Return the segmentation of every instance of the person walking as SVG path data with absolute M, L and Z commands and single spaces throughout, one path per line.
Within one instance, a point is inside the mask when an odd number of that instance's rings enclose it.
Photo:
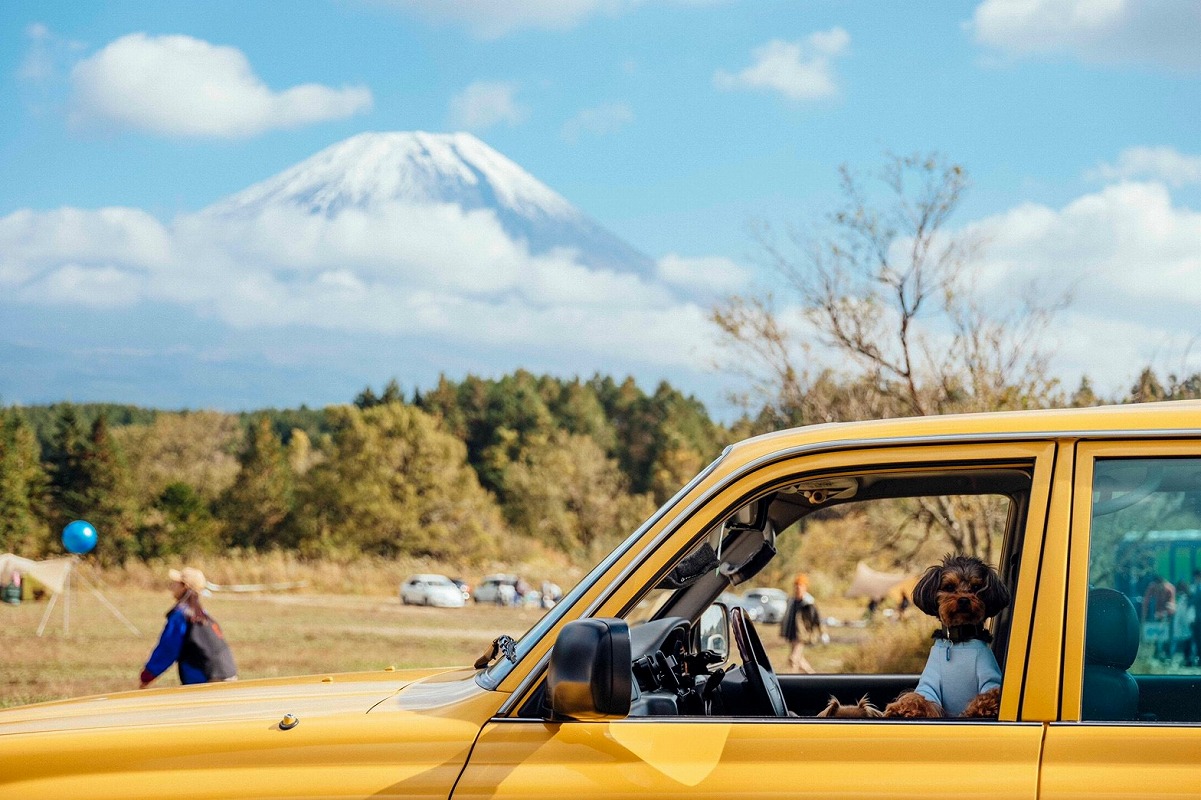
M 166 622 L 157 644 L 140 674 L 139 688 L 145 688 L 174 663 L 178 665 L 180 682 L 185 685 L 209 682 L 236 680 L 237 672 L 231 650 L 218 623 L 202 607 L 200 597 L 207 585 L 207 580 L 199 569 L 186 567 L 181 570 L 171 569 L 168 573 L 171 591 L 176 601 L 166 616 Z
M 806 603 L 812 603 L 812 598 L 808 591 L 808 579 L 806 573 L 797 573 L 794 578 L 793 590 L 781 624 L 781 635 L 793 645 L 789 658 L 789 665 L 793 670 L 812 674 L 815 670 L 804 655 L 805 635 L 802 622 L 799 617 Z

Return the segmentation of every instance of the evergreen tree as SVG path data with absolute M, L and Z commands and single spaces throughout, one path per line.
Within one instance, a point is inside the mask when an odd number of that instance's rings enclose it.
M 44 517 L 49 481 L 41 463 L 41 453 L 33 430 L 16 410 L 0 410 L 0 550 L 36 557 L 46 553 L 51 543 L 50 529 Z
M 493 498 L 481 488 L 475 473 L 467 463 L 464 443 L 439 428 L 437 419 L 411 406 L 391 403 L 364 410 L 348 406 L 328 410 L 334 428 L 326 458 L 307 473 L 299 491 L 297 518 L 302 532 L 301 551 L 316 555 L 351 551 L 393 556 L 400 554 L 476 560 L 494 555 L 503 526 Z
M 58 531 L 71 520 L 79 518 L 87 509 L 87 478 L 84 467 L 87 440 L 74 404 L 67 403 L 60 406 L 55 418 L 53 435 L 48 455 L 52 500 L 51 525 Z
M 266 415 L 259 417 L 247 432 L 246 444 L 239 457 L 240 468 L 234 483 L 224 492 L 218 504 L 219 514 L 227 526 L 227 541 L 232 546 L 262 550 L 275 546 L 287 546 L 290 542 L 286 528 L 294 503 L 294 476 L 284 448 Z
M 131 478 L 122 453 L 111 437 L 107 419 L 102 415 L 95 419 L 83 451 L 79 459 L 78 484 L 74 493 L 69 495 L 63 508 L 74 519 L 87 519 L 95 528 L 99 537 L 95 553 L 99 559 L 108 563 L 120 563 L 140 554 L 136 532 L 136 512 Z
M 222 548 L 221 528 L 204 498 L 194 487 L 182 481 L 172 483 L 165 487 L 146 514 L 138 533 L 140 551 L 143 558 L 215 552 Z

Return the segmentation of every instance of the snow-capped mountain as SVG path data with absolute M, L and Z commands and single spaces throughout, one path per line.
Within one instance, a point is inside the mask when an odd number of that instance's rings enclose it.
M 563 247 L 578 251 L 577 259 L 591 267 L 647 275 L 653 270 L 653 261 L 577 210 L 570 203 L 510 160 L 469 133 L 384 132 L 360 134 L 333 145 L 277 175 L 215 203 L 202 213 L 219 216 L 252 217 L 272 207 L 298 208 L 315 215 L 335 217 L 347 209 L 368 211 L 388 203 L 457 205 L 465 211 L 491 210 L 510 237 L 525 241 L 532 254 Z

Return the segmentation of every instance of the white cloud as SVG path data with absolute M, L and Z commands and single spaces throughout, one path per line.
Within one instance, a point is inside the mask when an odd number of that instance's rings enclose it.
M 517 86 L 513 83 L 480 81 L 470 84 L 450 101 L 450 119 L 452 127 L 475 131 L 479 131 L 499 124 L 518 125 L 528 117 L 528 110 L 516 101 Z
M 1056 361 L 1061 374 L 1089 374 L 1097 385 L 1118 388 L 1139 369 L 1198 332 L 1197 310 L 1201 305 L 1201 212 L 1175 205 L 1165 187 L 1159 184 L 1123 182 L 1079 198 L 1059 209 L 1028 203 L 970 226 L 989 243 L 983 256 L 977 289 L 983 297 L 1009 298 L 1032 281 L 1048 296 L 1070 289 L 1073 301 L 1050 334 L 1060 347 Z M 1201 362 L 1191 367 L 1201 371 Z
M 753 63 L 735 75 L 719 69 L 714 76 L 714 85 L 723 90 L 753 89 L 775 91 L 794 101 L 813 100 L 833 96 L 839 91 L 832 64 L 833 59 L 845 55 L 849 47 L 851 37 L 844 29 L 836 27 L 828 31 L 813 33 L 804 40 L 793 42 L 773 40 L 752 51 Z
M 155 37 L 136 32 L 119 38 L 72 69 L 72 121 L 79 126 L 107 126 L 140 130 L 164 135 L 229 138 L 252 136 L 272 129 L 297 127 L 326 120 L 348 117 L 371 108 L 372 96 L 366 87 L 331 88 L 315 84 L 303 84 L 278 92 L 270 90 L 254 72 L 246 56 L 240 50 L 181 35 Z
M 663 281 L 588 267 L 570 249 L 531 254 L 524 242 L 509 238 L 491 211 L 464 211 L 456 205 L 412 205 L 394 202 L 370 211 L 347 209 L 330 217 L 277 206 L 249 219 L 208 212 L 184 215 L 165 225 L 134 209 L 22 211 L 0 218 L 0 297 L 9 303 L 60 308 L 125 308 L 131 319 L 163 307 L 183 308 L 241 331 L 303 330 L 408 337 L 430 337 L 476 349 L 507 347 L 532 355 L 551 353 L 586 359 L 617 359 L 623 363 L 695 368 L 696 350 L 711 337 L 703 306 Z
M 1197 33 L 1201 28 L 1201 3 L 1184 0 L 985 0 L 976 9 L 970 25 L 978 42 L 1009 54 L 1020 56 L 1066 53 L 1091 64 L 1143 63 L 1188 70 L 1201 69 L 1201 48 L 1197 48 Z
M 1094 177 L 1108 181 L 1146 178 L 1161 181 L 1172 187 L 1201 184 L 1201 156 L 1184 155 L 1172 147 L 1130 147 L 1120 153 L 1116 164 L 1103 164 L 1090 174 Z
M 574 143 L 584 134 L 603 136 L 617 132 L 633 121 L 634 115 L 629 106 L 623 103 L 612 103 L 584 109 L 579 112 L 564 124 L 561 132 L 564 139 Z
M 733 260 L 723 257 L 687 257 L 669 253 L 658 261 L 657 272 L 659 279 L 672 286 L 706 299 L 713 299 L 746 289 L 751 277 L 750 271 Z

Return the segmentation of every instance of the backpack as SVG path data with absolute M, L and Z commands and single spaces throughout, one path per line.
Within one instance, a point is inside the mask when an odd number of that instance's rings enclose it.
M 236 677 L 237 672 L 231 651 L 216 620 L 208 616 L 201 616 L 190 623 L 180 653 L 180 660 L 198 668 L 204 673 L 206 681 L 223 681 Z

